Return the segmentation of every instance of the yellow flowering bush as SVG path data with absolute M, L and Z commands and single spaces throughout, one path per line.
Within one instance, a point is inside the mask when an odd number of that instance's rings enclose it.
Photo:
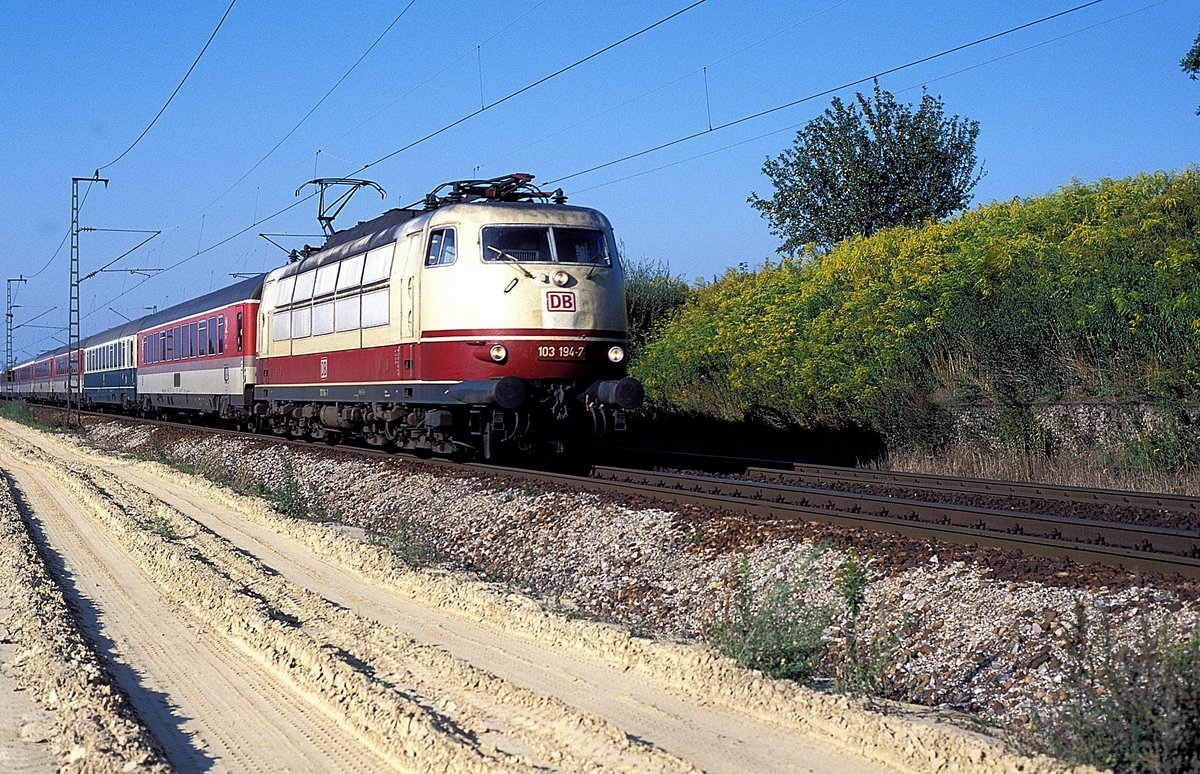
M 937 443 L 952 409 L 976 402 L 1015 407 L 1066 399 L 1149 400 L 1171 406 L 1195 407 L 1200 395 L 1200 169 L 1067 186 L 1048 196 L 986 204 L 946 222 L 895 228 L 840 243 L 833 250 L 765 264 L 754 271 L 738 269 L 696 289 L 648 345 L 634 366 L 655 406 L 673 411 L 739 419 L 762 407 L 797 424 L 865 425 L 895 442 Z

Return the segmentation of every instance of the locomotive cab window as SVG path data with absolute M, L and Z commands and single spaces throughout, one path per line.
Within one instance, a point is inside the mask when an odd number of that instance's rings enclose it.
M 608 266 L 610 261 L 607 239 L 603 231 L 599 229 L 533 226 L 490 226 L 483 229 L 483 257 L 485 261 L 508 261 L 522 263 L 563 263 Z
M 431 232 L 428 252 L 425 261 L 425 267 L 453 264 L 456 257 L 456 247 L 455 230 L 451 227 L 450 228 L 436 229 Z
M 610 261 L 605 234 L 601 230 L 576 228 L 553 227 L 552 231 L 557 262 L 564 263 L 589 264 L 606 266 L 610 265 Z

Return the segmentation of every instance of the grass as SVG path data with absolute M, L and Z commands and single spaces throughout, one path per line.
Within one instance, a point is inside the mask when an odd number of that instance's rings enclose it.
M 61 423 L 49 423 L 42 420 L 33 406 L 22 400 L 5 400 L 0 402 L 0 416 L 23 425 L 47 432 L 59 432 L 63 429 Z
M 163 516 L 156 516 L 140 522 L 140 526 L 157 535 L 165 540 L 173 542 L 179 539 L 181 535 L 171 520 Z

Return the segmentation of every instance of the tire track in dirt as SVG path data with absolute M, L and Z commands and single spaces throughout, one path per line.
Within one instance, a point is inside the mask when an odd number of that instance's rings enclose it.
M 574 770 L 596 767 L 632 771 L 691 771 L 690 765 L 631 739 L 618 728 L 547 697 L 519 689 L 429 647 L 397 647 L 395 632 L 377 633 L 378 623 L 362 620 L 289 583 L 145 491 L 130 488 L 55 441 L 42 438 L 35 449 L 9 436 L 0 442 L 6 457 L 20 456 L 32 462 L 4 461 L 18 480 L 36 490 L 47 477 L 60 488 L 44 487 L 30 496 L 40 510 L 50 510 L 54 499 L 60 513 L 67 510 L 66 499 L 99 512 L 98 532 L 112 535 L 112 552 L 149 553 L 140 559 L 150 571 L 147 585 L 164 587 L 170 596 L 242 648 L 266 659 L 299 679 L 308 671 L 335 673 L 317 687 L 315 704 L 342 709 L 346 716 L 324 725 L 354 732 L 385 752 L 392 748 L 391 762 L 458 771 L 488 771 L 545 766 Z M 64 531 L 49 536 L 64 549 L 119 576 L 120 558 L 106 555 L 92 541 L 81 547 L 77 535 Z M 279 749 L 273 760 L 297 760 L 321 768 L 372 770 L 380 766 L 348 757 L 328 766 L 317 756 Z M 381 678 L 380 666 L 362 660 L 364 642 L 381 652 L 391 680 L 413 676 L 413 666 L 425 672 L 423 697 L 410 684 L 398 685 Z M 445 696 L 454 692 L 464 704 L 483 704 L 488 716 L 477 719 Z M 262 693 L 268 707 L 288 700 L 250 683 L 242 691 L 251 696 Z M 203 661 L 207 652 L 220 650 L 219 643 L 198 643 L 199 651 L 181 655 L 181 660 Z M 235 710 L 197 703 L 195 715 L 232 715 Z M 131 661 L 162 659 L 163 654 L 144 651 L 129 655 Z M 223 741 L 234 755 L 251 745 L 235 738 Z M 166 731 L 168 717 L 164 713 L 151 722 Z M 315 740 L 319 752 L 331 746 L 327 738 Z M 100 578 L 95 583 L 118 585 L 117 578 Z M 294 735 L 301 739 L 314 733 L 311 727 Z M 199 599 L 189 597 L 192 584 L 199 588 Z M 154 537 L 147 524 L 170 538 Z M 160 619 L 165 611 L 153 609 L 148 615 Z M 135 588 L 129 594 L 140 597 L 148 590 Z M 234 769 L 250 768 L 237 760 Z M 103 545 L 102 537 L 87 535 Z M 222 694 L 235 686 L 217 688 Z
M 179 605 L 164 597 L 152 579 L 133 568 L 128 555 L 103 526 L 86 517 L 87 506 L 63 491 L 55 479 L 34 467 L 5 461 L 47 541 L 62 558 L 62 570 L 96 617 L 85 629 L 93 640 L 110 643 L 118 681 L 165 748 L 173 766 L 185 770 L 204 770 L 214 765 L 227 770 L 275 771 L 280 760 L 307 760 L 319 768 L 331 769 L 348 763 L 371 769 L 385 765 L 382 759 L 330 730 L 329 720 L 298 697 L 259 664 L 208 627 L 182 612 Z
M 776 727 L 713 708 L 698 706 L 694 700 L 667 692 L 624 666 L 615 667 L 572 648 L 561 648 L 543 638 L 524 637 L 474 616 L 466 620 L 444 607 L 433 607 L 322 560 L 286 534 L 255 523 L 238 503 L 228 508 L 219 496 L 195 490 L 195 482 L 170 480 L 137 466 L 118 463 L 108 469 L 136 486 L 153 490 L 166 502 L 255 557 L 293 583 L 386 627 L 386 639 L 411 639 L 449 653 L 530 692 L 558 698 L 563 703 L 619 724 L 628 734 L 682 757 L 705 771 L 791 772 L 807 769 L 800 762 L 815 757 L 827 761 L 833 771 L 874 770 L 865 761 L 837 754 L 826 746 Z M 466 707 L 494 693 L 476 679 L 469 682 L 466 693 L 446 684 L 438 690 L 442 700 Z M 375 661 L 387 657 L 413 681 L 415 661 L 386 652 L 390 649 L 369 637 Z M 511 716 L 480 706 L 492 736 L 511 731 Z M 364 643 L 368 638 L 359 632 L 357 642 Z

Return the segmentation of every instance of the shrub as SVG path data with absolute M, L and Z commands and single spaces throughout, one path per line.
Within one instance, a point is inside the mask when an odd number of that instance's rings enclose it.
M 664 262 L 643 260 L 630 262 L 625 268 L 625 284 L 629 337 L 630 360 L 635 358 L 647 342 L 663 325 L 677 308 L 683 304 L 688 295 L 688 286 L 681 277 L 671 274 Z
M 1153 772 L 1169 774 L 1200 771 L 1200 635 L 1193 633 L 1184 639 L 1168 625 L 1153 627 L 1143 620 L 1132 643 L 1119 642 L 1113 622 L 1103 615 L 1095 625 L 1080 604 L 1067 650 L 1061 695 L 1051 713 L 1034 715 L 1032 746 L 1067 761 L 1137 774 Z

